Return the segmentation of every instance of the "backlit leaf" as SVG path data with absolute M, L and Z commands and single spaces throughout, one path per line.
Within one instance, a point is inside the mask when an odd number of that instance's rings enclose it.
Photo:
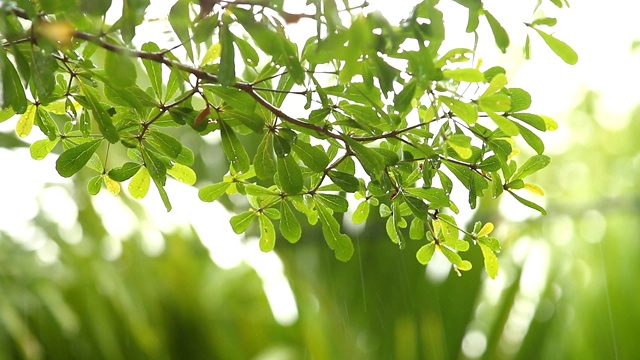
M 179 163 L 174 163 L 172 167 L 167 170 L 167 174 L 171 176 L 177 180 L 188 185 L 193 185 L 197 181 L 197 177 L 195 172 L 190 167 L 183 165 Z
M 53 141 L 48 139 L 44 139 L 35 141 L 34 143 L 30 145 L 30 153 L 32 158 L 36 160 L 42 160 L 51 152 L 58 142 L 60 138 L 55 138 Z
M 492 250 L 484 244 L 480 243 L 480 247 L 484 258 L 484 263 L 485 269 L 488 275 L 493 279 L 495 279 L 497 275 L 499 269 L 499 265 L 498 260 L 496 256 Z
M 213 202 L 227 191 L 231 184 L 230 182 L 220 182 L 222 183 L 217 183 L 205 186 L 199 189 L 198 195 L 201 200 L 205 202 Z
M 253 221 L 258 214 L 253 210 L 249 210 L 242 213 L 231 217 L 230 222 L 233 230 L 236 234 L 240 234 L 244 233 L 249 226 Z
M 151 178 L 149 172 L 146 167 L 141 166 L 129 183 L 128 188 L 129 192 L 133 198 L 137 199 L 141 199 L 145 197 L 148 192 L 150 186 L 150 182 Z
M 524 164 L 520 166 L 514 174 L 512 179 L 523 179 L 532 174 L 546 167 L 551 162 L 551 158 L 546 155 L 535 155 L 528 159 Z
M 575 65 L 578 60 L 578 54 L 568 45 L 564 42 L 534 27 L 533 28 L 542 38 L 545 42 L 551 49 L 557 55 L 566 63 L 570 65 Z
M 272 250 L 275 246 L 276 237 L 275 228 L 273 224 L 270 219 L 266 216 L 262 215 L 263 216 L 259 216 L 260 230 L 259 246 L 261 251 L 268 252 Z
M 429 263 L 433 256 L 435 252 L 435 244 L 436 243 L 432 242 L 430 244 L 424 245 L 417 251 L 416 256 L 417 260 L 423 265 L 427 265 Z
M 16 125 L 15 131 L 18 136 L 22 138 L 28 136 L 32 129 L 35 122 L 36 113 L 38 108 L 32 104 L 29 104 L 26 109 L 26 110 L 20 117 Z

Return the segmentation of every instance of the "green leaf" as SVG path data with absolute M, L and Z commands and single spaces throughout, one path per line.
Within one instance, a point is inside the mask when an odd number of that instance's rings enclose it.
M 311 112 L 308 119 L 308 122 L 314 124 L 319 124 L 323 122 L 331 112 L 332 110 L 329 108 L 320 108 L 322 109 L 318 109 L 311 111 Z
M 488 21 L 494 36 L 496 44 L 502 53 L 506 53 L 506 50 L 510 43 L 508 34 L 501 24 L 497 21 L 493 15 L 491 15 L 485 8 L 484 14 Z
M 521 166 L 518 169 L 513 176 L 511 180 L 519 179 L 523 179 L 532 174 L 546 167 L 551 161 L 551 157 L 544 155 L 535 155 L 530 158 Z
M 268 189 L 259 185 L 253 184 L 246 184 L 245 186 L 245 190 L 247 194 L 254 196 L 278 196 L 279 192 Z
M 369 148 L 348 136 L 344 136 L 343 138 L 355 154 L 365 170 L 372 180 L 378 179 L 382 174 L 385 168 L 384 157 L 371 148 Z
M 501 71 L 491 77 L 490 84 L 480 97 L 480 98 L 491 95 L 502 89 L 507 83 L 507 79 L 504 73 L 504 69 L 499 68 L 495 71 Z M 488 73 L 490 69 L 485 72 L 485 76 L 489 79 Z
M 414 217 L 412 221 L 411 221 L 409 233 L 410 239 L 414 240 L 418 240 L 423 239 L 425 235 L 424 222 L 418 218 Z
M 293 149 L 303 163 L 310 169 L 315 172 L 320 172 L 324 171 L 329 164 L 330 160 L 325 151 L 319 146 L 312 146 L 308 143 L 299 140 L 293 143 Z
M 101 144 L 102 139 L 98 139 L 85 143 L 81 144 L 64 151 L 56 161 L 56 169 L 59 174 L 64 177 L 69 177 L 73 175 L 86 165 L 91 157 Z
M 264 252 L 268 252 L 272 250 L 275 246 L 276 237 L 275 228 L 273 224 L 270 219 L 266 216 L 262 215 L 263 216 L 259 216 L 260 230 L 261 234 L 259 240 L 259 244 L 260 250 Z
M 91 88 L 89 84 L 85 84 L 85 80 L 78 78 L 78 83 L 87 101 L 87 105 L 92 112 L 94 120 L 98 123 L 100 131 L 107 140 L 111 143 L 115 143 L 119 141 L 120 137 L 114 125 L 110 116 L 99 101 L 97 93 L 95 89 Z
M 273 158 L 272 133 L 267 133 L 263 138 L 258 147 L 256 154 L 254 158 L 254 167 L 256 174 L 259 179 L 264 180 L 272 179 L 276 171 L 276 165 Z
M 33 57 L 33 67 L 32 77 L 34 81 L 37 95 L 41 99 L 45 99 L 49 97 L 54 90 L 56 82 L 55 79 L 55 72 L 57 68 L 57 61 L 49 54 L 44 53 L 42 50 L 36 51 L 32 51 Z
M 153 180 L 155 185 L 158 190 L 160 196 L 167 211 L 171 211 L 172 207 L 170 203 L 169 199 L 163 184 L 159 183 L 157 179 L 153 178 L 153 175 L 151 174 Z
M 510 98 L 511 99 L 510 103 L 511 107 L 509 111 L 512 112 L 517 112 L 525 110 L 529 108 L 532 102 L 530 94 L 526 91 L 522 89 L 518 88 L 509 88 Z
M 12 108 L 9 108 L 5 109 L 0 109 L 0 123 L 1 123 L 9 119 L 15 115 L 15 113 Z
M 59 133 L 59 129 L 49 113 L 45 110 L 38 107 L 36 114 L 35 124 L 37 124 L 42 132 L 51 140 L 56 139 Z
M 37 107 L 32 104 L 29 104 L 24 112 L 17 121 L 15 130 L 17 135 L 22 138 L 23 138 L 29 135 L 32 129 L 34 124 L 37 111 Z M 5 91 L 8 89 L 4 87 Z
M 256 113 L 249 114 L 239 111 L 235 109 L 228 108 L 223 111 L 223 114 L 226 120 L 227 117 L 237 120 L 245 126 L 249 128 L 254 132 L 260 134 L 263 132 L 265 125 L 264 119 Z
M 315 195 L 316 199 L 323 203 L 326 207 L 336 212 L 346 212 L 348 209 L 348 201 L 343 197 L 338 195 L 326 194 L 319 194 L 319 193 Z
M 465 135 L 461 134 L 455 134 L 447 138 L 447 144 L 463 159 L 469 159 L 473 154 L 471 147 L 471 138 Z
M 160 159 L 153 153 L 142 147 L 142 152 L 144 163 L 148 170 L 151 177 L 159 186 L 159 187 L 163 187 L 166 183 L 166 166 L 164 162 Z
M 215 43 L 209 47 L 207 51 L 203 57 L 201 62 L 200 65 L 201 67 L 210 63 L 214 61 L 220 57 L 221 55 L 222 49 L 222 45 L 219 43 Z
M 421 199 L 411 196 L 404 196 L 403 194 L 403 199 L 408 206 L 411 212 L 418 218 L 424 221 L 428 221 L 428 213 L 429 207 Z
M 511 103 L 511 99 L 505 94 L 501 93 L 498 93 L 486 96 L 483 96 L 478 99 L 478 104 L 484 111 L 503 112 L 509 111 L 512 108 Z
M 471 83 L 474 82 L 484 82 L 485 78 L 484 74 L 480 71 L 474 68 L 458 68 L 450 70 L 450 69 L 443 70 L 443 76 L 459 82 L 462 81 Z
M 277 158 L 277 165 L 278 177 L 282 190 L 289 195 L 299 194 L 302 190 L 304 184 L 303 177 L 300 167 L 296 162 L 292 155 Z
M 292 243 L 296 243 L 301 237 L 302 231 L 300 224 L 294 214 L 291 208 L 286 201 L 282 201 L 280 210 L 281 216 L 279 227 L 281 233 L 288 241 Z
M 568 45 L 564 42 L 534 27 L 532 28 L 538 33 L 553 52 L 557 55 L 566 63 L 570 65 L 575 65 L 578 60 L 578 54 Z
M 507 118 L 501 115 L 499 115 L 492 111 L 484 109 L 485 111 L 498 127 L 503 131 L 505 135 L 512 136 L 517 136 L 519 133 L 519 129 L 515 123 Z
M 174 163 L 172 167 L 167 170 L 167 174 L 171 176 L 177 180 L 188 185 L 192 185 L 196 183 L 197 177 L 194 171 L 190 167 L 183 165 L 179 163 Z
M 342 189 L 347 192 L 351 192 L 352 193 L 358 191 L 360 185 L 358 179 L 354 176 L 350 174 L 343 172 L 335 170 L 330 170 L 327 174 L 334 184 L 338 185 Z
M 123 39 L 127 43 L 131 43 L 132 38 L 135 36 L 135 27 L 141 23 L 144 19 L 145 11 L 149 4 L 149 0 L 125 0 L 122 8 L 123 13 L 122 18 L 117 21 L 121 23 L 120 27 Z
M 352 215 L 352 222 L 355 224 L 361 224 L 365 222 L 368 217 L 370 210 L 370 203 L 367 201 L 363 201 L 361 202 L 360 202 Z
M 119 88 L 126 88 L 135 85 L 137 76 L 137 74 L 134 62 L 128 57 L 122 54 L 111 51 L 107 51 L 105 57 L 105 71 L 106 75 L 109 79 L 109 85 Z
M 155 130 L 151 130 L 146 133 L 146 139 L 151 145 L 162 153 L 168 156 L 173 159 L 175 159 L 179 156 L 182 151 L 182 145 L 179 140 L 168 134 Z
M 551 27 L 556 25 L 557 21 L 557 19 L 556 18 L 546 17 L 542 17 L 544 18 L 539 18 L 534 20 L 531 24 L 532 25 L 542 25 L 549 26 Z
M 2 81 L 3 97 L 2 106 L 6 107 L 10 104 L 15 113 L 20 114 L 24 113 L 27 109 L 29 102 L 26 97 L 25 92 L 19 77 L 18 73 L 13 65 L 4 54 L 4 50 L 0 54 L 0 68 L 2 72 Z
M 497 275 L 499 269 L 499 265 L 498 260 L 496 256 L 492 250 L 487 246 L 481 243 L 479 243 L 484 259 L 484 263 L 485 269 L 490 278 L 495 279 Z
M 414 79 L 408 82 L 403 88 L 394 98 L 394 106 L 396 110 L 402 113 L 411 107 L 411 101 L 412 101 L 416 92 L 417 86 L 417 80 Z
M 444 96 L 440 96 L 439 99 L 457 116 L 468 124 L 472 125 L 476 123 L 478 118 L 478 111 L 476 105 L 471 103 L 466 103 L 456 99 L 450 97 Z
M 192 24 L 192 20 L 190 18 L 190 11 L 189 7 L 191 0 L 178 0 L 171 8 L 169 14 L 168 19 L 171 26 L 177 36 L 184 47 L 190 60 L 193 60 L 193 53 L 191 43 L 191 37 L 189 31 L 190 24 Z
M 142 62 L 146 70 L 150 80 L 153 89 L 155 93 L 158 100 L 162 99 L 163 84 L 162 71 L 162 65 L 158 62 L 143 58 Z M 156 53 L 160 52 L 160 48 L 156 44 L 152 42 L 148 42 L 142 45 L 141 50 L 147 52 Z
M 478 243 L 486 246 L 494 252 L 500 252 L 501 250 L 500 242 L 496 238 L 492 237 L 483 237 L 477 239 Z
M 462 265 L 463 261 L 459 254 L 458 254 L 446 246 L 442 245 L 439 246 L 439 247 L 443 255 L 448 259 L 450 263 L 457 266 Z
M 233 39 L 240 52 L 245 64 L 251 67 L 256 67 L 259 62 L 259 56 L 257 52 L 252 45 L 245 40 L 239 37 L 233 36 Z
M 100 191 L 102 186 L 103 180 L 103 176 L 105 175 L 99 175 L 90 179 L 87 185 L 87 189 L 90 194 L 93 195 L 97 195 Z
M 227 158 L 235 170 L 243 173 L 248 171 L 250 166 L 250 161 L 244 146 L 241 144 L 232 128 L 223 121 L 219 121 L 222 146 L 225 154 Z
M 126 162 L 120 167 L 111 169 L 108 173 L 109 177 L 116 181 L 122 182 L 127 180 L 139 172 L 140 167 L 141 169 L 141 164 L 132 162 Z
M 320 202 L 316 202 L 316 207 L 318 211 L 319 219 L 321 223 L 323 235 L 330 249 L 334 250 L 336 258 L 341 261 L 346 262 L 352 257 L 354 250 L 351 239 L 346 235 L 339 232 L 340 228 L 338 222 L 324 205 Z
M 519 196 L 512 191 L 508 191 L 515 199 L 524 205 L 540 212 L 541 214 L 546 215 L 547 213 L 545 209 L 538 205 L 534 203 Z
M 435 242 L 431 242 L 431 243 L 424 245 L 417 251 L 416 256 L 417 260 L 423 265 L 427 265 L 429 263 L 433 256 L 435 252 Z
M 201 86 L 216 95 L 239 112 L 250 115 L 254 114 L 257 104 L 255 99 L 245 92 L 235 88 L 209 85 Z
M 255 218 L 258 213 L 253 210 L 249 210 L 242 213 L 231 217 L 230 221 L 233 231 L 237 234 L 243 234 Z
M 547 127 L 544 119 L 540 116 L 532 114 L 526 113 L 515 113 L 510 115 L 517 119 L 530 125 L 538 130 L 542 131 L 546 131 Z
M 535 134 L 526 127 L 519 124 L 515 124 L 519 127 L 520 134 L 527 143 L 533 149 L 539 154 L 543 154 L 545 147 L 543 141 Z
M 218 79 L 221 85 L 228 86 L 235 82 L 235 54 L 233 37 L 229 29 L 228 25 L 223 23 L 220 27 L 221 56 L 220 67 L 218 75 Z
M 45 158 L 53 149 L 59 141 L 59 138 L 55 138 L 54 140 L 44 139 L 35 141 L 34 143 L 30 145 L 30 153 L 32 158 L 36 160 L 41 160 Z
M 449 204 L 449 198 L 446 194 L 444 190 L 438 188 L 433 187 L 429 188 L 404 188 L 403 190 L 410 194 L 419 198 L 427 200 L 429 203 L 429 209 L 435 209 L 448 206 Z
M 129 192 L 133 198 L 137 199 L 141 199 L 145 197 L 148 192 L 150 186 L 150 182 L 151 178 L 149 172 L 146 167 L 140 166 L 138 170 L 129 183 L 128 188 Z
M 205 202 L 213 202 L 227 191 L 231 184 L 230 182 L 222 182 L 208 185 L 203 187 L 199 190 L 198 195 L 201 200 Z

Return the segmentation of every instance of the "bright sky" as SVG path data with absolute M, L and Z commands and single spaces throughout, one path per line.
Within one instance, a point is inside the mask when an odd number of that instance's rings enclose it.
M 568 43 L 578 52 L 580 59 L 576 66 L 568 66 L 555 56 L 536 35 L 532 34 L 532 60 L 523 64 L 519 61 L 527 29 L 521 22 L 530 20 L 534 1 L 486 0 L 486 7 L 510 30 L 512 46 L 507 55 L 499 55 L 489 34 L 478 50 L 486 66 L 498 63 L 506 68 L 511 85 L 525 88 L 532 94 L 535 111 L 554 117 L 560 124 L 560 130 L 544 136 L 550 154 L 562 152 L 570 143 L 565 140 L 571 136 L 562 125 L 562 118 L 588 87 L 603 94 L 603 111 L 608 114 L 602 121 L 603 126 L 618 128 L 626 125 L 628 110 L 639 102 L 632 82 L 640 79 L 639 55 L 629 53 L 632 41 L 640 38 L 637 16 L 640 12 L 640 3 L 622 0 L 614 0 L 606 3 L 589 1 L 571 1 L 572 9 L 559 11 L 551 4 L 545 4 L 546 15 L 558 17 L 559 22 L 554 31 L 556 36 Z M 243 241 L 232 231 L 228 221 L 230 215 L 221 205 L 204 203 L 198 200 L 197 189 L 169 180 L 167 187 L 174 209 L 167 213 L 153 188 L 142 202 L 151 215 L 152 225 L 140 223 L 137 217 L 104 189 L 95 199 L 96 206 L 101 213 L 105 224 L 112 234 L 111 246 L 104 250 L 109 257 L 118 257 L 118 240 L 125 238 L 135 227 L 148 226 L 147 251 L 152 254 L 162 250 L 163 244 L 158 230 L 169 230 L 190 221 L 210 251 L 212 259 L 223 268 L 233 267 L 244 261 L 252 265 L 261 275 L 276 318 L 284 324 L 296 321 L 295 300 L 283 275 L 281 262 L 274 253 L 263 254 L 259 251 L 255 239 Z M 41 203 L 51 218 L 62 225 L 71 242 L 80 241 L 82 235 L 75 221 L 77 207 L 63 189 L 70 184 L 56 173 L 53 155 L 40 162 L 31 160 L 28 150 L 11 151 L 0 149 L 4 169 L 21 169 L 19 177 L 6 170 L 0 180 L 0 229 L 39 253 L 42 262 L 56 261 L 57 247 L 52 241 L 44 239 L 30 223 Z M 413 1 L 369 0 L 390 19 L 397 21 L 407 14 Z M 448 25 L 464 29 L 466 14 L 460 6 L 449 1 L 441 0 L 442 9 L 452 9 L 454 15 L 444 18 Z M 529 218 L 532 213 L 518 205 L 514 207 L 505 201 L 502 214 L 515 220 Z M 148 18 L 165 17 L 172 1 L 153 1 Z M 444 46 L 471 47 L 470 39 L 461 31 L 460 36 L 451 38 Z M 428 266 L 434 278 L 447 275 L 449 264 Z M 155 38 L 163 23 L 155 22 L 145 37 Z M 0 131 L 13 132 L 15 120 L 0 123 Z M 34 141 L 45 137 L 36 130 L 25 140 Z M 304 23 L 290 33 L 304 37 Z M 44 184 L 61 184 L 46 189 Z M 143 35 L 136 41 L 146 42 Z M 273 294 L 281 294 L 277 301 Z M 220 219 L 215 224 L 210 219 Z

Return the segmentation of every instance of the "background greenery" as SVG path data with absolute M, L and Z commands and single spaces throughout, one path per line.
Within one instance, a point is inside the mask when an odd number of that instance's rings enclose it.
M 518 218 L 491 202 L 482 202 L 474 217 L 496 223 L 503 244 L 499 279 L 490 281 L 478 266 L 460 278 L 453 272 L 442 278 L 415 262 L 416 243 L 400 251 L 387 239 L 382 222 L 369 221 L 363 231 L 353 235 L 357 253 L 349 263 L 337 262 L 317 231 L 304 229 L 305 238 L 294 247 L 281 240 L 276 248 L 296 301 L 298 317 L 292 325 L 284 325 L 275 320 L 264 289 L 264 279 L 247 262 L 227 270 L 216 265 L 195 230 L 188 225 L 163 233 L 164 249 L 157 251 L 149 250 L 150 222 L 141 206 L 125 200 L 143 224 L 136 231 L 114 239 L 105 227 L 100 211 L 84 190 L 88 178 L 76 177 L 74 183 L 52 184 L 69 195 L 77 203 L 79 235 L 72 233 L 46 211 L 39 211 L 31 221 L 32 235 L 10 233 L 10 225 L 0 220 L 0 358 L 211 359 L 454 359 L 479 357 L 489 359 L 629 359 L 640 352 L 636 329 L 640 313 L 637 303 L 640 293 L 636 280 L 640 273 L 638 204 L 640 109 L 626 114 L 610 114 L 597 92 L 578 91 L 576 104 L 558 119 L 566 135 L 549 168 L 534 179 L 546 190 L 548 216 Z M 0 135 L 0 147 L 15 149 L 22 146 L 11 133 Z M 201 175 L 218 168 L 219 157 L 211 164 L 200 161 L 194 169 Z M 192 149 L 204 145 L 202 138 L 185 137 Z M 608 117 L 622 117 L 613 128 Z M 479 252 L 468 255 L 480 262 Z M 0 199 L 3 209 L 13 206 Z M 17 176 L 3 171 L 2 177 Z

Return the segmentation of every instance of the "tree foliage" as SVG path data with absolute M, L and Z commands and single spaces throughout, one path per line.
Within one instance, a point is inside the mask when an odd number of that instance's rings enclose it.
M 363 223 L 374 210 L 386 219 L 387 235 L 402 248 L 409 239 L 425 243 L 415 256 L 425 265 L 437 249 L 459 270 L 469 270 L 473 265 L 459 255 L 472 245 L 480 247 L 488 274 L 494 278 L 499 270 L 495 253 L 501 249 L 498 239 L 491 237 L 492 223 L 477 223 L 469 232 L 456 223 L 457 206 L 450 197 L 453 191 L 465 191 L 472 209 L 480 197 L 512 196 L 524 205 L 545 213 L 545 209 L 517 194 L 521 188 L 542 194 L 540 187 L 526 182 L 528 176 L 550 164 L 538 132 L 556 129 L 557 125 L 550 117 L 529 113 L 531 98 L 526 90 L 508 86 L 508 77 L 503 67 L 487 67 L 475 58 L 475 43 L 466 48 L 444 48 L 445 24 L 437 0 L 422 0 L 398 26 L 390 23 L 382 13 L 368 11 L 366 4 L 337 3 L 333 0 L 308 0 L 312 13 L 290 13 L 284 0 L 254 1 L 177 0 L 166 17 L 181 45 L 172 49 L 150 41 L 135 49 L 133 40 L 150 1 L 124 0 L 121 17 L 111 25 L 104 22 L 112 1 L 56 0 L 30 1 L 2 2 L 0 19 L 2 91 L 2 122 L 17 114 L 16 133 L 25 138 L 36 125 L 45 137 L 30 145 L 33 159 L 42 159 L 53 151 L 61 151 L 55 166 L 60 175 L 69 178 L 85 167 L 98 173 L 88 183 L 88 192 L 95 195 L 104 187 L 116 195 L 125 181 L 132 198 L 144 198 L 153 182 L 168 211 L 172 206 L 165 188 L 167 175 L 187 184 L 195 184 L 194 160 L 207 154 L 191 151 L 175 136 L 177 128 L 188 127 L 202 136 L 217 134 L 223 152 L 230 166 L 225 176 L 201 187 L 198 195 L 203 202 L 238 193 L 246 196 L 251 208 L 230 218 L 234 232 L 243 234 L 252 226 L 259 227 L 261 251 L 272 251 L 279 233 L 291 243 L 301 239 L 301 219 L 320 227 L 327 244 L 339 260 L 348 261 L 354 253 L 353 243 L 340 227 L 340 214 L 348 212 L 351 194 L 359 201 L 352 216 L 353 223 Z M 469 12 L 466 32 L 477 34 L 478 24 L 487 22 L 499 50 L 505 53 L 510 43 L 509 34 L 480 0 L 455 0 Z M 577 62 L 575 51 L 543 29 L 555 25 L 555 18 L 536 18 L 525 24 L 568 64 Z M 303 43 L 291 42 L 286 24 L 304 21 L 315 25 L 316 32 Z M 519 165 L 513 157 L 517 153 L 516 138 L 521 138 L 536 154 Z M 561 8 L 568 4 L 559 0 L 550 2 Z M 528 37 L 523 52 L 529 57 Z

